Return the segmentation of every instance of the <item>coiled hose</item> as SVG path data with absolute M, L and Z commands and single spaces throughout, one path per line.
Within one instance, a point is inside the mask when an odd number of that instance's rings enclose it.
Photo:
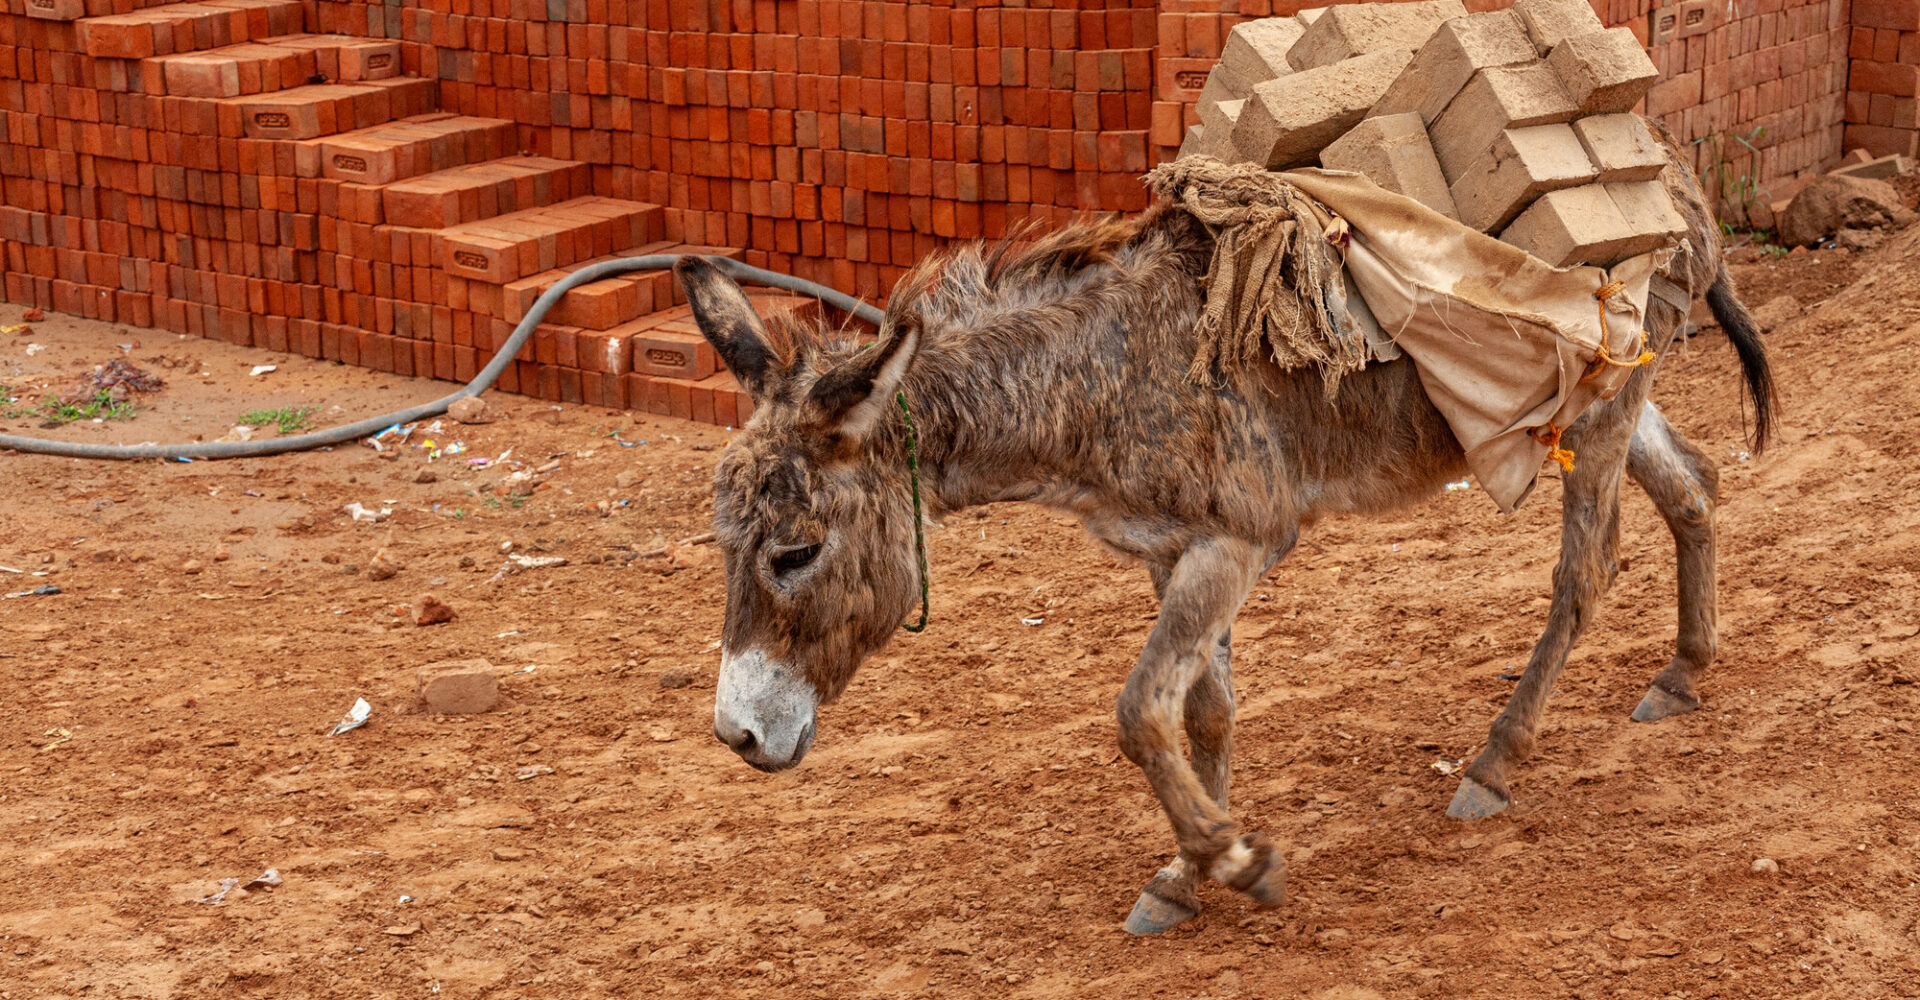
M 263 456 L 350 442 L 375 434 L 391 426 L 444 414 L 455 401 L 478 395 L 491 386 L 521 349 L 548 312 L 567 292 L 578 286 L 627 273 L 671 268 L 683 255 L 655 254 L 594 263 L 573 272 L 543 293 L 485 367 L 465 386 L 442 398 L 406 409 L 332 428 L 262 441 L 201 442 L 169 445 L 152 444 L 114 445 L 57 441 L 0 433 L 0 449 L 87 459 L 214 459 Z M 750 266 L 729 258 L 707 258 L 736 281 L 785 290 L 812 297 L 878 327 L 884 315 L 878 308 L 831 288 L 798 278 Z

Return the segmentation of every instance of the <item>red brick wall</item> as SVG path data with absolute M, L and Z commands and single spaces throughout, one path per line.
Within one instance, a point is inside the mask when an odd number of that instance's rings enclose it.
M 749 262 L 814 278 L 860 294 L 878 294 L 941 238 L 998 235 L 1025 218 L 1062 219 L 1078 211 L 1143 208 L 1138 176 L 1151 166 L 1147 141 L 1155 39 L 1153 6 L 1144 0 L 1063 0 L 1017 7 L 960 2 L 835 2 L 831 0 L 430 0 L 401 6 L 320 3 L 322 28 L 418 41 L 439 73 L 444 109 L 519 119 L 532 151 L 594 163 L 597 193 L 669 205 L 669 232 L 687 242 L 747 247 Z

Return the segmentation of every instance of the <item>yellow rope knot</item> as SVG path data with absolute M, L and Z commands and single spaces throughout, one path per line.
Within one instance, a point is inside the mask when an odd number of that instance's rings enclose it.
M 1615 279 L 1602 285 L 1594 294 L 1599 304 L 1598 308 L 1601 334 L 1595 357 L 1581 377 L 1583 382 L 1593 377 L 1608 366 L 1631 368 L 1646 364 L 1654 360 L 1656 356 L 1648 347 L 1649 334 L 1644 328 L 1638 331 L 1639 343 L 1634 360 L 1627 362 L 1618 361 L 1611 356 L 1608 345 L 1611 336 L 1607 320 L 1607 302 L 1625 289 L 1625 280 Z
M 1566 472 L 1571 472 L 1574 468 L 1575 454 L 1572 450 L 1561 447 L 1561 439 L 1564 429 L 1549 422 L 1545 425 L 1531 429 L 1529 433 L 1534 439 L 1550 448 L 1547 458 L 1555 462 Z

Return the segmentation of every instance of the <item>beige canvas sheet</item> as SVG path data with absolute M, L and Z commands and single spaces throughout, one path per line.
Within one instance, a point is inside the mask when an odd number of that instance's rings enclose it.
M 1550 452 L 1551 428 L 1564 429 L 1597 400 L 1611 398 L 1625 383 L 1642 348 L 1650 278 L 1672 251 L 1634 257 L 1610 269 L 1582 266 L 1561 269 L 1376 185 L 1359 174 L 1310 168 L 1285 172 L 1284 178 L 1311 197 L 1348 227 L 1347 274 L 1367 307 L 1351 311 L 1373 343 L 1387 337 L 1414 361 L 1427 392 L 1464 447 L 1471 471 L 1502 511 L 1511 512 L 1530 493 Z M 1604 339 L 1607 354 L 1619 363 L 1595 363 Z M 1603 301 L 1596 295 L 1617 280 L 1622 286 Z

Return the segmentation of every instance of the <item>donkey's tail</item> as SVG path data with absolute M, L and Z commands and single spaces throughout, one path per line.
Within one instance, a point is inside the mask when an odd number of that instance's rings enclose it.
M 1750 441 L 1753 453 L 1761 453 L 1770 440 L 1776 417 L 1774 384 L 1766 347 L 1758 325 L 1739 297 L 1724 262 L 1706 296 L 1710 310 L 1733 345 L 1740 362 L 1747 395 L 1754 407 L 1754 421 Z

